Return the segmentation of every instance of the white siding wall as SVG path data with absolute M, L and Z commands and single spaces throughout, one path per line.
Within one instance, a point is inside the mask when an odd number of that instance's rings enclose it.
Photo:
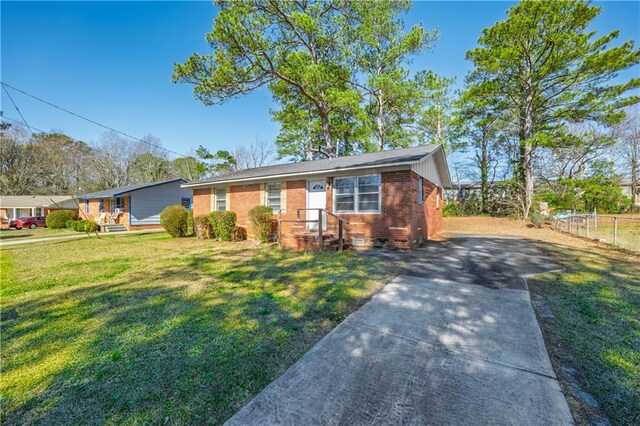
M 160 223 L 160 212 L 169 205 L 176 204 L 181 204 L 181 198 L 190 198 L 193 203 L 193 191 L 189 188 L 181 188 L 180 186 L 183 182 L 179 181 L 152 187 L 132 192 L 130 209 L 131 213 L 131 225 L 154 225 Z
M 434 156 L 430 156 L 425 159 L 413 165 L 411 169 L 419 175 L 440 187 L 443 187 L 443 180 L 437 166 Z

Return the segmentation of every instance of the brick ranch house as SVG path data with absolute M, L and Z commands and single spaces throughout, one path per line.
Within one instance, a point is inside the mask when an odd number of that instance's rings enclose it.
M 181 204 L 189 209 L 192 203 L 192 193 L 191 189 L 181 187 L 186 181 L 182 179 L 172 179 L 163 181 L 121 187 L 84 194 L 78 196 L 79 208 L 79 216 L 84 219 L 97 221 L 103 231 L 130 230 L 161 228 L 160 219 L 160 212 L 166 207 L 173 204 Z
M 442 202 L 443 188 L 451 187 L 451 180 L 444 151 L 441 145 L 425 145 L 417 147 L 305 162 L 276 165 L 239 171 L 182 185 L 193 190 L 193 211 L 195 216 L 206 214 L 214 210 L 231 210 L 237 214 L 237 225 L 250 232 L 248 211 L 259 204 L 274 207 L 274 219 L 282 219 L 280 233 L 282 246 L 299 249 L 310 248 L 320 240 L 318 229 L 320 212 L 323 232 L 335 237 L 339 219 L 344 220 L 344 241 L 355 246 L 393 246 L 403 248 L 416 247 L 440 231 L 442 224 Z

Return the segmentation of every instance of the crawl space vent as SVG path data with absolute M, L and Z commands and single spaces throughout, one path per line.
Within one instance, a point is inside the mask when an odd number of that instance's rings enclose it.
M 365 244 L 365 239 L 363 238 L 352 238 L 352 245 L 355 246 L 364 246 Z

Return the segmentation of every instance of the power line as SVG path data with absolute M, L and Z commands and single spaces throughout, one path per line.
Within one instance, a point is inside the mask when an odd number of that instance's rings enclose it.
M 12 122 L 23 127 L 26 127 L 24 123 L 18 120 L 13 119 L 9 117 L 2 115 L 0 118 L 2 120 L 7 120 Z M 40 132 L 45 133 L 49 133 L 41 129 L 37 128 L 33 126 L 31 126 L 30 125 L 29 130 L 33 129 Z
M 73 112 L 50 102 L 12 86 L 4 82 L 0 81 L 0 83 L 11 100 L 7 87 L 12 89 L 45 104 L 62 111 L 81 119 L 106 129 L 117 133 L 129 138 L 162 150 L 166 151 L 183 158 L 189 158 L 189 156 L 179 153 L 136 137 L 106 125 Z M 12 99 L 12 103 L 15 105 Z
M 32 135 L 34 133 L 33 132 L 30 127 L 26 120 L 14 101 L 12 97 L 7 89 L 2 82 L 2 86 L 5 92 L 16 110 L 22 119 L 24 123 L 29 130 Z

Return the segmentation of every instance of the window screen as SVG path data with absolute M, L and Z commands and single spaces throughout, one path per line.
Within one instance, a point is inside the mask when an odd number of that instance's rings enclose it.
M 272 183 L 266 185 L 266 205 L 272 207 L 274 213 L 278 213 L 281 208 L 281 183 Z
M 215 193 L 216 197 L 215 204 L 215 209 L 218 211 L 223 211 L 227 210 L 226 201 L 226 188 L 216 188 Z

